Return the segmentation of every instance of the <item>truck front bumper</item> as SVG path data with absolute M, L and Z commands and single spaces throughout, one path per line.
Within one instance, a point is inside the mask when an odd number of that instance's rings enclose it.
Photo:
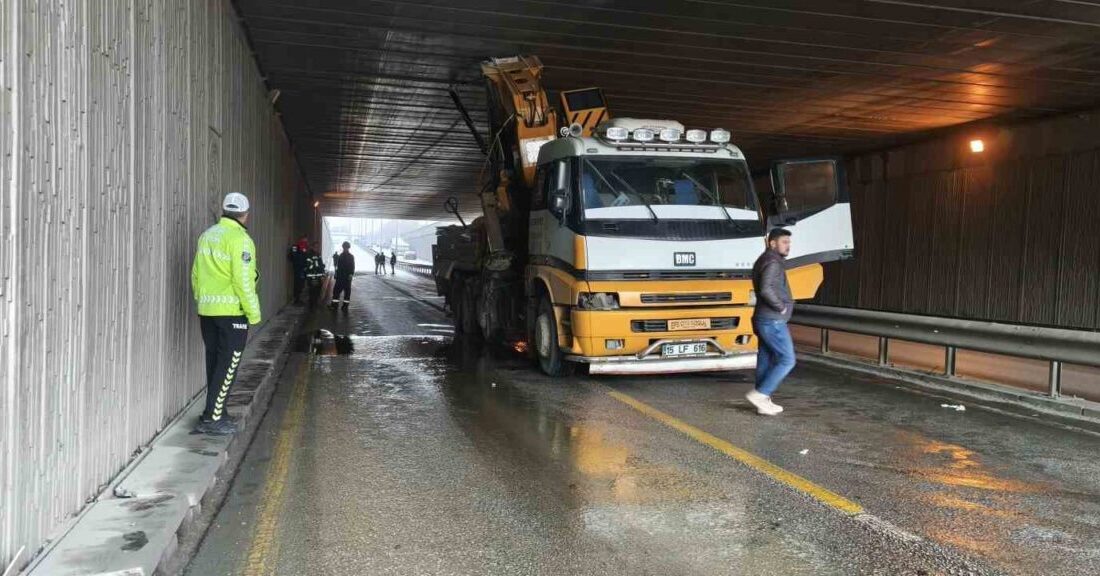
M 589 374 L 663 374 L 738 370 L 755 368 L 757 355 L 755 351 L 726 351 L 714 338 L 686 338 L 682 339 L 659 339 L 637 354 L 592 357 L 586 356 L 570 355 L 565 358 L 570 361 L 589 364 Z M 656 352 L 666 344 L 687 344 L 704 342 L 708 344 L 708 353 L 693 356 L 665 357 Z

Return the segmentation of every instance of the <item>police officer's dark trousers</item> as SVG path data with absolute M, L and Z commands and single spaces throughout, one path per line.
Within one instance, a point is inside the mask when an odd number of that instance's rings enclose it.
M 248 330 L 248 322 L 245 316 L 200 316 L 200 326 L 206 354 L 207 384 L 206 406 L 202 416 L 202 421 L 218 421 L 226 416 L 226 399 L 235 380 L 247 340 Z

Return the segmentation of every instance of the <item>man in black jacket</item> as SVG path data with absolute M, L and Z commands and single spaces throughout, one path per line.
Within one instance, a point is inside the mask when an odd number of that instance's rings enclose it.
M 337 306 L 341 306 L 344 310 L 348 309 L 350 302 L 350 293 L 352 277 L 355 270 L 355 261 L 354 257 L 350 252 L 350 243 L 346 241 L 342 244 L 342 252 L 337 255 L 334 260 L 335 272 L 335 283 L 331 308 L 335 310 Z
M 787 278 L 784 262 L 790 251 L 791 233 L 787 230 L 778 228 L 770 231 L 767 238 L 768 249 L 756 260 L 753 269 L 753 284 L 756 300 L 753 318 L 753 327 L 758 339 L 758 350 L 755 388 L 746 394 L 746 399 L 755 406 L 759 414 L 771 416 L 782 412 L 782 407 L 772 402 L 771 396 L 795 365 L 795 354 L 793 342 L 787 324 L 793 312 L 794 304 Z
M 308 247 L 308 240 L 304 236 L 288 248 L 287 255 L 287 259 L 292 263 L 293 275 L 293 304 L 301 304 L 301 293 L 306 284 L 306 277 L 305 272 Z

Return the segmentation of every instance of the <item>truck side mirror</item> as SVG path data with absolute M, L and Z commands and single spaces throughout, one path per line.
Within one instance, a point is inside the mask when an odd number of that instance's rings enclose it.
M 556 190 L 550 195 L 549 209 L 552 214 L 559 218 L 563 216 L 567 210 L 568 198 L 564 190 Z
M 548 199 L 548 206 L 551 213 L 560 220 L 569 209 L 569 191 L 570 167 L 568 163 L 563 161 L 557 161 L 555 168 L 553 186 Z

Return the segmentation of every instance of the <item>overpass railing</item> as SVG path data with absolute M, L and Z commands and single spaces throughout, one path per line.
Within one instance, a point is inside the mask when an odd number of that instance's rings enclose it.
M 428 277 L 432 277 L 432 264 L 427 262 L 413 261 L 398 259 L 397 266 L 402 269 L 413 274 Z M 363 247 L 372 257 L 378 253 L 369 247 Z
M 798 305 L 791 323 L 821 329 L 820 350 L 822 354 L 829 354 L 829 333 L 833 330 L 878 337 L 878 364 L 883 367 L 889 364 L 891 339 L 921 343 L 944 347 L 944 375 L 951 377 L 956 375 L 956 352 L 961 349 L 1040 360 L 1049 362 L 1048 393 L 1053 398 L 1061 395 L 1061 379 L 1063 363 L 1100 366 L 1100 332 L 1092 332 L 906 314 L 817 305 Z
M 408 272 L 422 276 L 428 277 L 432 277 L 432 265 L 427 263 L 420 262 L 404 261 L 399 259 L 397 262 L 398 267 Z

